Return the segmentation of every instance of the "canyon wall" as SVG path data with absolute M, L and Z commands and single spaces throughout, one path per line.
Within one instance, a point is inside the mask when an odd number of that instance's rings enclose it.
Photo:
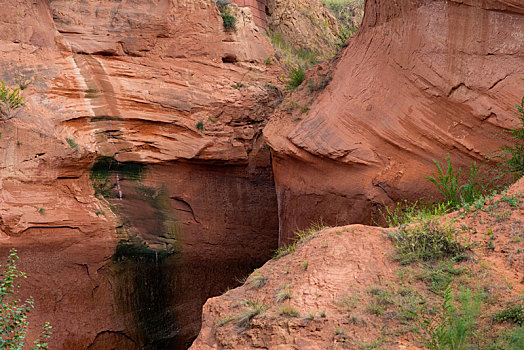
M 309 226 L 311 222 L 321 219 L 329 225 L 369 222 L 376 216 L 378 207 L 404 199 L 431 201 L 438 198 L 434 186 L 424 179 L 435 170 L 433 160 L 443 161 L 449 152 L 454 166 L 468 167 L 473 161 L 481 162 L 505 143 L 503 130 L 516 126 L 515 107 L 522 95 L 523 59 L 524 5 L 519 1 L 417 1 L 402 0 L 396 2 L 367 0 L 363 24 L 337 62 L 331 82 L 312 106 L 304 118 L 295 118 L 283 108 L 276 114 L 263 132 L 272 149 L 274 172 L 279 203 L 281 243 L 290 239 L 296 229 Z M 293 98 L 311 94 L 305 82 Z
M 265 29 L 267 26 L 267 15 L 266 17 L 267 0 L 233 0 L 233 2 L 240 6 L 244 7 L 248 7 L 251 11 L 253 16 L 254 22 L 262 28 Z
M 36 308 L 31 314 L 29 339 L 33 340 L 44 321 L 52 322 L 51 349 L 146 349 L 185 348 L 200 329 L 201 306 L 208 297 L 221 293 L 269 258 L 277 245 L 278 217 L 269 150 L 262 139 L 262 129 L 282 97 L 275 85 L 280 68 L 264 66 L 263 61 L 274 53 L 250 15 L 238 12 L 237 31 L 227 32 L 213 0 L 111 1 L 107 0 L 47 1 L 20 2 L 13 0 L 4 2 L 0 24 L 0 78 L 13 87 L 23 79 L 35 79 L 22 93 L 26 104 L 13 119 L 0 122 L 0 249 L 4 258 L 11 247 L 19 249 L 20 267 L 29 276 L 22 284 L 22 296 L 34 295 Z

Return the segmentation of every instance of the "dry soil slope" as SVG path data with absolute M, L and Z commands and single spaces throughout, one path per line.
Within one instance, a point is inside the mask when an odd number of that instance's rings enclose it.
M 295 252 L 269 262 L 248 278 L 245 285 L 210 300 L 205 304 L 202 329 L 191 349 L 306 349 L 369 348 L 373 346 L 390 349 L 424 348 L 412 331 L 417 322 L 411 312 L 420 307 L 418 294 L 424 295 L 430 302 L 441 303 L 441 298 L 434 292 L 439 279 L 433 273 L 444 266 L 436 263 L 402 265 L 394 259 L 394 247 L 388 236 L 398 229 L 385 229 L 360 225 L 324 229 L 307 242 L 298 244 Z M 502 330 L 511 329 L 511 325 L 491 322 L 491 317 L 497 312 L 522 298 L 524 291 L 524 195 L 524 179 L 502 195 L 493 197 L 480 209 L 463 209 L 440 219 L 443 223 L 452 223 L 461 240 L 473 247 L 467 251 L 468 259 L 459 263 L 452 263 L 454 271 L 461 271 L 452 277 L 452 289 L 467 288 L 485 293 L 480 320 L 475 329 L 480 333 L 476 340 L 485 346 L 495 341 Z M 265 305 L 266 309 L 241 328 L 237 319 L 248 307 L 246 301 Z M 282 302 L 276 300 L 280 290 L 287 285 L 291 298 Z M 266 278 L 265 284 L 255 289 L 252 283 L 259 276 Z M 297 315 L 282 315 L 282 310 L 291 308 Z

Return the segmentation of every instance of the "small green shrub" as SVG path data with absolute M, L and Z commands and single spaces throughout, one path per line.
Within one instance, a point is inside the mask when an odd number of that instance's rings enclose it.
M 199 121 L 198 123 L 197 121 L 196 128 L 202 132 L 206 131 L 205 130 L 203 121 Z
M 512 305 L 501 311 L 494 316 L 494 320 L 498 322 L 509 322 L 514 323 L 520 326 L 524 326 L 524 308 L 523 303 L 519 305 Z
M 454 205 L 459 204 L 460 193 L 459 178 L 463 169 L 460 169 L 456 172 L 454 172 L 449 153 L 446 158 L 447 166 L 446 170 L 443 169 L 439 162 L 434 160 L 436 166 L 438 171 L 438 177 L 428 176 L 427 180 L 435 184 L 435 185 L 442 194 L 444 196 L 444 200 Z
M 286 85 L 287 85 L 289 90 L 292 90 L 298 88 L 306 78 L 304 69 L 300 66 L 298 66 L 292 68 L 288 75 L 288 80 L 286 81 Z
M 0 273 L 0 307 L 1 311 L 0 318 L 0 349 L 7 349 L 18 350 L 23 349 L 29 323 L 27 319 L 29 313 L 34 307 L 34 302 L 32 298 L 27 299 L 23 302 L 15 296 L 19 288 L 17 280 L 21 278 L 26 278 L 26 274 L 18 270 L 16 263 L 18 259 L 17 251 L 12 249 L 7 259 L 7 264 L 4 266 L 0 265 L 1 272 Z M 49 348 L 47 342 L 51 335 L 51 325 L 46 321 L 37 340 L 33 342 L 32 350 L 41 349 L 45 350 Z
M 446 159 L 447 165 L 445 171 L 439 161 L 434 161 L 438 172 L 437 176 L 428 176 L 427 179 L 434 184 L 444 197 L 444 200 L 448 203 L 451 208 L 455 208 L 461 205 L 470 205 L 474 203 L 480 198 L 487 193 L 488 189 L 492 184 L 486 179 L 483 167 L 475 162 L 470 166 L 466 182 L 460 185 L 460 177 L 462 173 L 461 167 L 455 172 L 448 153 Z
M 449 225 L 445 226 L 434 220 L 429 220 L 408 228 L 402 227 L 396 232 L 391 234 L 390 238 L 394 241 L 396 254 L 395 258 L 403 264 L 406 264 L 417 261 L 426 261 L 435 260 L 447 257 L 453 258 L 458 257 L 468 249 L 458 241 L 456 231 Z
M 227 7 L 223 7 L 220 11 L 220 15 L 223 21 L 223 25 L 225 30 L 228 31 L 232 31 L 236 30 L 236 25 L 237 21 L 236 17 L 231 14 L 231 10 Z
M 17 110 L 25 105 L 22 97 L 20 88 L 10 88 L 5 85 L 4 81 L 0 81 L 0 116 L 7 120 L 8 120 L 16 116 L 16 110 Z

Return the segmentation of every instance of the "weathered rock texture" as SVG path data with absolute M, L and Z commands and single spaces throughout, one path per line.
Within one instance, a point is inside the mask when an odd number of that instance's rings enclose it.
M 237 31 L 226 32 L 213 0 L 109 1 L 26 1 L 3 1 L 0 22 L 0 78 L 13 87 L 20 73 L 36 79 L 23 93 L 26 103 L 13 120 L 0 122 L 0 244 L 3 258 L 11 246 L 20 249 L 21 268 L 29 274 L 22 287 L 24 295 L 34 295 L 35 303 L 29 339 L 33 338 L 44 320 L 53 325 L 52 349 L 84 349 L 183 348 L 199 331 L 201 306 L 210 295 L 217 295 L 267 259 L 277 244 L 277 208 L 269 156 L 260 132 L 281 98 L 273 84 L 280 69 L 259 64 L 274 52 L 248 14 L 238 16 Z
M 312 52 L 317 54 L 319 59 L 331 58 L 336 52 L 339 39 L 339 30 L 337 22 L 331 13 L 324 5 L 321 0 L 267 0 L 268 26 L 269 36 L 280 35 L 287 45 L 293 50 L 300 50 Z
M 449 152 L 455 166 L 468 166 L 474 161 L 481 161 L 504 142 L 500 132 L 517 124 L 513 106 L 521 99 L 523 68 L 524 7 L 520 1 L 403 1 L 368 1 L 362 27 L 338 61 L 331 83 L 311 107 L 308 116 L 298 121 L 285 112 L 278 114 L 264 130 L 264 134 L 273 151 L 282 241 L 289 239 L 295 230 L 321 218 L 330 224 L 369 222 L 378 206 L 405 198 L 430 200 L 436 190 L 425 179 L 426 174 L 434 170 L 433 160 L 443 160 Z M 307 82 L 297 96 L 310 94 Z
M 246 7 L 250 9 L 252 13 L 255 23 L 264 29 L 267 27 L 267 18 L 266 14 L 267 4 L 267 0 L 233 0 L 233 2 L 242 7 Z

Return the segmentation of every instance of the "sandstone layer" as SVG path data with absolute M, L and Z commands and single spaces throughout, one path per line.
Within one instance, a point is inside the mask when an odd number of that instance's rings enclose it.
M 264 134 L 273 151 L 273 166 L 279 202 L 279 217 L 281 229 L 281 242 L 288 240 L 296 229 L 309 226 L 311 222 L 321 219 L 330 224 L 370 222 L 379 207 L 403 199 L 432 201 L 437 190 L 424 178 L 435 169 L 433 160 L 443 161 L 449 152 L 454 166 L 468 167 L 474 161 L 481 162 L 504 143 L 503 130 L 516 126 L 515 105 L 519 102 L 522 89 L 523 57 L 524 7 L 520 1 L 414 1 L 402 0 L 394 3 L 387 1 L 367 1 L 362 26 L 336 63 L 332 81 L 310 108 L 306 118 L 295 118 L 283 108 L 265 129 Z M 297 101 L 311 93 L 307 81 L 295 95 Z
M 146 349 L 183 348 L 199 333 L 201 306 L 209 296 L 221 293 L 267 259 L 277 244 L 278 220 L 269 151 L 260 132 L 280 100 L 281 92 L 273 85 L 281 70 L 260 64 L 274 53 L 247 10 L 236 9 L 237 31 L 226 31 L 213 0 L 163 1 L 37 1 L 22 3 L 12 0 L 3 3 L 0 24 L 0 79 L 14 87 L 22 76 L 35 79 L 23 92 L 26 105 L 18 111 L 16 118 L 0 122 L 0 248 L 4 257 L 11 246 L 19 249 L 21 269 L 29 274 L 22 286 L 23 296 L 34 295 L 36 308 L 31 314 L 30 341 L 44 321 L 52 322 L 51 349 Z
M 316 54 L 318 59 L 322 59 L 331 58 L 336 52 L 340 34 L 337 21 L 320 0 L 267 0 L 267 6 L 268 20 L 267 27 L 270 36 L 280 35 L 282 39 L 290 50 L 312 53 Z

